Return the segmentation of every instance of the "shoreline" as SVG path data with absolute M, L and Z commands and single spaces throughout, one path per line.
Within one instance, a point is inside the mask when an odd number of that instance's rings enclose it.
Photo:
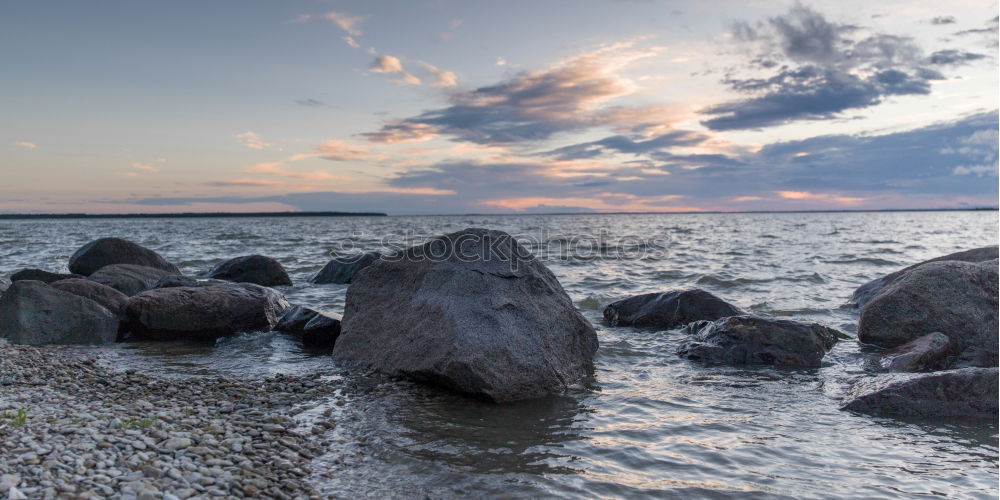
M 106 368 L 96 354 L 62 346 L 29 347 L 0 341 L 0 495 L 7 497 L 12 486 L 29 498 L 92 498 L 183 499 L 195 496 L 234 498 L 322 498 L 310 481 L 312 460 L 329 453 L 333 444 L 328 431 L 337 427 L 332 408 L 308 412 L 316 418 L 312 426 L 293 417 L 323 405 L 345 405 L 339 385 L 326 380 L 326 373 L 300 376 L 279 375 L 260 379 L 232 379 L 221 377 L 165 378 Z

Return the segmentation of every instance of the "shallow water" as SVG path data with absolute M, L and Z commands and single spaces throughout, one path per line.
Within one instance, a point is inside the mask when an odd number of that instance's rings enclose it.
M 337 315 L 343 310 L 346 285 L 310 285 L 307 281 L 335 252 L 378 249 L 473 226 L 499 229 L 534 240 L 526 243 L 554 272 L 578 307 L 597 327 L 600 343 L 594 379 L 565 397 L 496 406 L 435 390 L 349 371 L 330 383 L 343 384 L 353 403 L 338 409 L 337 448 L 318 460 L 316 480 L 324 492 L 333 496 L 462 498 L 472 496 L 535 497 L 677 498 L 784 497 L 792 498 L 948 496 L 958 498 L 997 498 L 998 431 L 996 422 L 959 420 L 907 421 L 869 417 L 838 411 L 841 399 L 853 380 L 866 374 L 859 368 L 868 351 L 852 340 L 840 342 L 816 370 L 751 369 L 700 365 L 678 358 L 673 352 L 684 336 L 678 331 L 607 327 L 601 323 L 601 309 L 610 302 L 632 294 L 699 286 L 753 312 L 818 322 L 855 335 L 857 314 L 842 306 L 857 285 L 912 263 L 959 250 L 998 243 L 997 212 L 974 212 L 400 217 L 376 218 L 150 219 L 134 220 L 0 221 L 0 277 L 27 266 L 64 271 L 69 254 L 88 241 L 101 236 L 123 236 L 154 249 L 192 275 L 225 258 L 252 253 L 274 256 L 287 268 L 296 284 L 283 290 L 291 301 Z M 293 340 L 274 332 L 242 335 L 215 343 L 125 343 L 102 349 L 117 365 L 170 376 L 227 374 L 246 377 L 336 369 L 328 355 L 305 350 Z

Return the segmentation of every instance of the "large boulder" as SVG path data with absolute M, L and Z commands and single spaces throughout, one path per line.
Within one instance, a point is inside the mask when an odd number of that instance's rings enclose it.
M 220 284 L 226 284 L 230 283 L 229 281 L 213 279 L 200 279 L 193 277 L 182 275 L 168 275 L 158 280 L 153 288 L 191 287 L 209 286 Z
M 118 317 L 110 311 L 93 300 L 54 288 L 40 281 L 23 280 L 13 283 L 0 298 L 0 336 L 16 344 L 40 345 L 53 344 L 102 344 L 115 342 L 119 325 Z
M 88 276 L 106 266 L 116 264 L 129 264 L 150 267 L 176 274 L 180 273 L 177 267 L 167 261 L 155 252 L 133 242 L 118 238 L 101 238 L 88 243 L 80 248 L 69 259 L 69 270 L 74 273 Z
M 116 315 L 120 314 L 130 297 L 109 286 L 87 279 L 72 278 L 58 281 L 51 284 L 52 287 L 57 289 L 90 299 L 98 303 Z
M 856 382 L 842 409 L 846 410 L 883 416 L 928 417 L 968 417 L 998 419 L 998 367 L 988 368 L 968 368 L 921 374 L 885 374 Z
M 302 306 L 293 306 L 280 320 L 275 326 L 274 330 L 300 337 L 306 347 L 332 347 L 341 333 L 341 320 Z
M 879 354 L 871 359 L 866 364 L 866 368 L 876 371 L 899 372 L 914 372 L 935 370 L 945 366 L 950 349 L 950 339 L 942 333 L 934 332 L 902 345 Z
M 315 284 L 349 284 L 356 273 L 380 259 L 382 255 L 376 252 L 364 253 L 345 257 L 338 257 L 330 260 L 310 281 Z
M 998 268 L 996 260 L 979 263 L 971 263 L 956 261 L 944 261 L 925 264 L 912 270 L 881 290 L 860 311 L 858 338 L 865 343 L 886 347 L 896 347 L 933 332 L 942 332 L 951 339 L 952 367 L 982 366 L 989 367 L 998 366 L 998 308 Z
M 252 283 L 264 286 L 292 285 L 292 281 L 284 268 L 273 258 L 260 255 L 250 255 L 233 258 L 222 262 L 216 265 L 209 271 L 205 273 L 205 277 L 235 282 L 241 282 Z
M 348 290 L 341 334 L 332 352 L 337 359 L 355 361 L 393 375 L 404 376 L 498 402 L 534 398 L 559 393 L 589 373 L 598 344 L 596 333 L 587 320 L 579 313 L 553 274 L 505 232 L 482 229 L 468 229 L 440 237 L 376 262 L 355 275 Z
M 84 275 L 74 274 L 55 273 L 39 269 L 31 268 L 25 268 L 11 275 L 11 282 L 26 280 L 39 281 L 50 284 L 57 281 L 74 278 L 84 278 Z
M 680 347 L 676 354 L 687 359 L 712 364 L 743 365 L 771 365 L 789 367 L 819 367 L 824 356 L 844 334 L 816 323 L 806 323 L 789 320 L 768 318 L 751 315 L 742 315 L 720 319 L 713 322 L 705 321 L 688 324 L 687 332 L 694 334 L 694 338 Z
M 89 280 L 109 286 L 129 296 L 154 288 L 160 280 L 175 273 L 155 268 L 137 265 L 125 264 L 115 264 L 104 267 L 88 276 Z
M 943 261 L 982 262 L 1000 258 L 1000 251 L 997 246 L 991 246 L 962 251 L 939 257 L 915 264 L 871 281 L 857 288 L 851 298 L 850 303 L 859 308 L 864 306 L 867 302 L 886 286 L 891 284 L 912 270 L 929 263 Z
M 270 331 L 290 306 L 281 294 L 271 288 L 245 283 L 235 284 L 231 284 L 196 287 L 172 287 L 149 290 L 131 297 L 125 308 L 125 315 L 129 330 L 138 338 L 170 340 L 177 339 L 213 339 L 243 332 Z
M 725 317 L 744 314 L 741 310 L 709 292 L 697 288 L 663 293 L 652 293 L 635 296 L 608 305 L 603 312 L 604 317 L 611 326 L 627 325 L 669 328 L 685 325 L 694 321 L 705 320 L 712 321 Z

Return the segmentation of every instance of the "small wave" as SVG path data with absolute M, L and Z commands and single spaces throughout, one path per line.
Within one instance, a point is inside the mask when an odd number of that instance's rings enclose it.
M 900 264 L 894 261 L 890 260 L 872 257 L 858 257 L 854 258 L 833 260 L 827 260 L 826 263 L 841 264 L 856 264 L 861 263 L 870 264 L 878 266 L 899 266 Z
M 745 285 L 763 283 L 774 281 L 774 278 L 759 279 L 745 278 L 740 278 L 728 279 L 722 278 L 712 275 L 703 275 L 696 280 L 696 284 L 717 286 L 724 288 L 733 288 Z

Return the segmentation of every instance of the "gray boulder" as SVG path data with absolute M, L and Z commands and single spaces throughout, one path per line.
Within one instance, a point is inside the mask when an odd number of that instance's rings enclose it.
M 182 275 L 168 275 L 158 280 L 152 288 L 190 287 L 194 287 L 207 286 L 221 284 L 229 284 L 229 281 L 213 279 L 200 279 L 193 277 Z
M 345 257 L 340 257 L 330 260 L 310 281 L 315 284 L 349 284 L 356 273 L 380 259 L 382 255 L 376 252 L 372 252 Z
M 789 367 L 819 367 L 824 356 L 844 334 L 816 323 L 806 323 L 788 320 L 767 318 L 750 315 L 742 315 L 720 319 L 713 322 L 704 321 L 692 323 L 687 327 L 687 331 L 694 334 L 694 338 L 680 347 L 676 354 L 686 359 L 713 364 L 742 365 L 771 365 Z
M 312 309 L 299 305 L 295 305 L 282 316 L 274 328 L 275 331 L 297 335 L 301 335 L 304 331 L 305 325 L 311 320 L 319 315 L 320 313 Z
M 884 374 L 857 382 L 841 409 L 851 411 L 882 416 L 929 417 L 968 417 L 998 419 L 998 367 L 988 368 L 968 368 L 922 374 Z
M 909 272 L 928 263 L 944 261 L 982 262 L 1000 258 L 1000 251 L 997 246 L 990 246 L 955 253 L 939 257 L 915 264 L 871 281 L 857 288 L 853 294 L 850 303 L 858 308 L 862 307 L 884 287 L 891 284 Z
M 109 286 L 129 296 L 154 288 L 161 279 L 175 273 L 145 266 L 126 264 L 115 264 L 104 267 L 88 276 L 89 280 Z
M 88 243 L 79 249 L 69 259 L 69 270 L 74 273 L 88 276 L 106 266 L 117 264 L 128 264 L 149 267 L 166 271 L 172 274 L 180 274 L 178 268 L 164 259 L 157 253 L 133 242 L 118 238 L 101 238 Z
M 336 359 L 359 362 L 389 374 L 407 377 L 498 402 L 535 398 L 562 392 L 590 372 L 598 343 L 596 332 L 586 319 L 579 313 L 553 274 L 505 232 L 482 229 L 468 229 L 440 237 L 376 262 L 355 275 L 348 290 L 341 334 L 332 352 Z
M 190 339 L 212 339 L 244 332 L 265 331 L 271 330 L 290 306 L 281 294 L 269 288 L 247 283 L 215 285 L 199 287 L 174 287 L 149 290 L 131 297 L 125 308 L 125 315 L 129 330 L 138 338 L 169 340 L 185 338 Z
M 925 264 L 912 270 L 885 287 L 868 302 L 860 312 L 858 338 L 865 343 L 886 347 L 896 347 L 933 332 L 944 332 L 951 340 L 951 354 L 955 360 L 948 366 L 957 368 L 971 366 L 992 367 L 998 364 L 998 287 L 998 270 L 996 261 L 973 263 L 954 261 L 943 261 Z
M 709 292 L 697 288 L 695 289 L 638 295 L 611 304 L 604 309 L 603 315 L 611 326 L 628 325 L 667 328 L 682 326 L 694 321 L 705 320 L 713 321 L 725 317 L 744 314 L 741 310 Z
M 85 279 L 72 278 L 58 281 L 51 284 L 52 287 L 57 289 L 90 299 L 98 303 L 116 315 L 120 314 L 129 297 L 121 292 L 111 287 L 91 280 Z
M 289 275 L 279 262 L 270 257 L 259 255 L 250 255 L 233 258 L 222 262 L 216 265 L 209 271 L 205 273 L 205 277 L 235 282 L 241 282 L 252 283 L 264 286 L 293 285 Z
M 54 288 L 40 281 L 22 280 L 12 284 L 0 298 L 0 336 L 16 344 L 38 345 L 55 344 L 102 344 L 115 342 L 119 325 L 117 316 L 93 300 Z
M 84 278 L 84 276 L 77 274 L 67 274 L 55 273 L 39 269 L 31 268 L 25 268 L 11 275 L 11 281 L 14 282 L 24 280 L 28 280 L 39 281 L 50 284 L 57 281 L 74 278 Z
M 302 335 L 303 346 L 312 347 L 316 347 L 320 348 L 333 347 L 341 332 L 342 325 L 340 320 L 320 313 L 304 325 Z
M 942 368 L 946 365 L 951 343 L 947 336 L 939 332 L 934 332 L 902 345 L 879 354 L 866 363 L 866 368 L 875 371 L 900 372 L 911 372 L 928 371 Z
M 2 279 L 0 279 L 0 294 L 7 290 L 9 286 L 10 286 L 8 282 Z

